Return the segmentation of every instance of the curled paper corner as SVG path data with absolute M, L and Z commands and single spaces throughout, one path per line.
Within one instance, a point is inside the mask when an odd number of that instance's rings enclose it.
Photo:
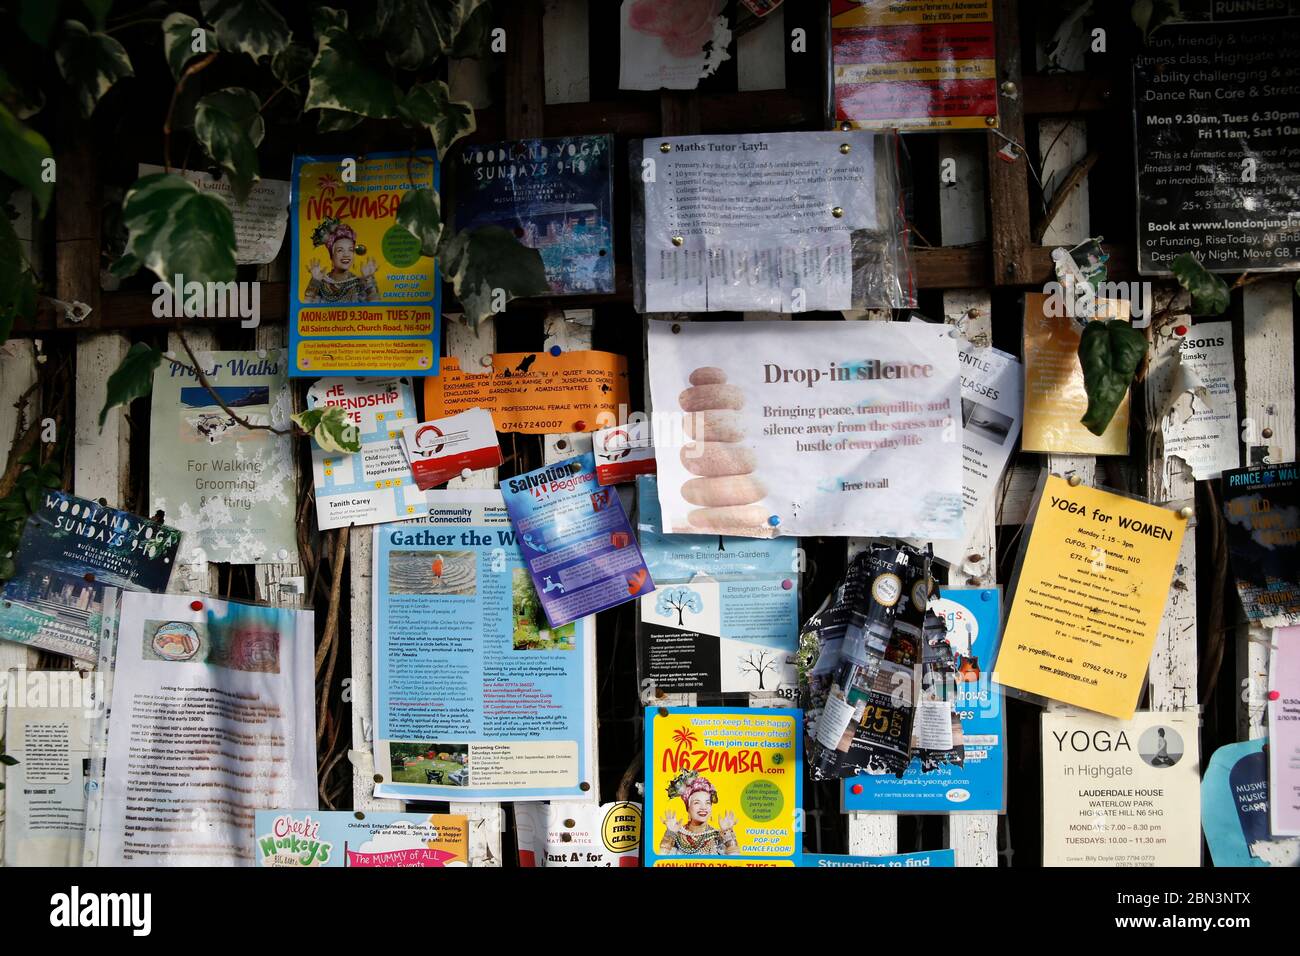
M 1185 394 L 1192 394 L 1192 400 L 1186 420 L 1189 420 L 1196 409 L 1195 401 L 1198 397 L 1208 407 L 1210 400 L 1210 393 L 1198 373 L 1183 362 L 1180 350 L 1175 360 L 1175 366 L 1171 374 L 1169 394 L 1162 408 L 1160 418 L 1166 426 L 1170 424 L 1169 420 L 1176 406 Z
M 357 769 L 365 773 L 371 773 L 373 766 L 373 761 L 372 754 L 368 751 L 363 750 L 349 749 L 347 752 L 347 758 L 350 764 Z

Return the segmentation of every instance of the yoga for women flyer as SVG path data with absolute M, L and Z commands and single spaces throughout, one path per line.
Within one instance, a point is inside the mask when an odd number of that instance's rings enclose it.
M 1228 470 L 1222 473 L 1223 508 L 1226 520 L 1229 561 L 1245 616 L 1265 627 L 1276 628 L 1300 625 L 1300 483 L 1295 462 L 1279 465 Z
M 555 627 L 549 625 L 521 555 L 499 490 L 429 491 L 430 513 L 426 518 L 376 527 L 373 532 L 373 705 L 376 796 L 410 800 L 495 801 L 592 800 L 595 781 L 594 641 L 590 618 Z
M 1300 627 L 1287 627 L 1273 633 L 1274 646 L 1270 656 L 1269 673 L 1270 694 L 1268 704 L 1270 807 L 1271 831 L 1278 836 L 1300 836 Z
M 283 868 L 358 867 L 444 868 L 468 865 L 468 820 L 462 815 L 383 812 L 258 810 L 253 841 L 258 866 Z

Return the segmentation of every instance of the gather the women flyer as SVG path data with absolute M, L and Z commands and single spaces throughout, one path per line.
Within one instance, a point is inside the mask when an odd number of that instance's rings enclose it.
M 589 617 L 555 628 L 549 624 L 518 547 L 500 491 L 430 491 L 428 517 L 374 528 L 373 669 L 375 796 L 410 800 L 501 801 L 564 799 L 590 800 L 594 793 L 594 636 Z

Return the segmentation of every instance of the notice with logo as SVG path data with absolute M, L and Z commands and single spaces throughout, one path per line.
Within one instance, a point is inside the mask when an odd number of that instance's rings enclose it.
M 162 361 L 155 372 L 151 403 L 150 452 L 150 512 L 162 511 L 167 521 L 186 533 L 186 549 L 201 548 L 206 561 L 240 564 L 297 560 L 296 501 L 290 397 L 283 351 L 274 349 L 250 352 L 195 352 L 198 370 L 188 364 L 188 356 Z
M 641 804 L 623 801 L 598 805 L 519 803 L 514 806 L 519 865 L 525 867 L 639 867 L 643 817 Z
M 818 321 L 759 321 L 755 322 L 649 323 L 649 372 L 654 411 L 659 496 L 665 530 L 674 534 L 884 536 L 961 539 L 964 533 L 959 346 L 947 326 L 918 323 Z
M 1134 713 L 1162 618 L 1187 521 L 1173 510 L 1087 486 L 1072 487 L 1065 479 L 1050 474 L 1046 480 L 1029 533 L 994 671 L 1003 686 L 1127 720 Z
M 1275 632 L 1269 667 L 1270 694 L 1268 704 L 1270 805 L 1271 829 L 1274 834 L 1282 836 L 1300 836 L 1300 627 L 1287 627 Z
M 1300 480 L 1295 462 L 1284 464 L 1224 471 L 1221 481 L 1227 527 L 1229 562 L 1243 610 L 1248 620 L 1273 628 L 1300 625 Z
M 212 866 L 253 865 L 256 811 L 288 806 L 316 806 L 314 662 L 314 612 L 245 604 L 187 595 L 122 593 L 120 600 L 116 668 L 112 690 L 98 857 L 103 866 Z
M 1130 719 L 1118 720 L 1091 715 L 1044 712 L 1041 724 L 1043 792 L 1043 866 L 1127 867 L 1200 866 L 1200 835 L 1199 715 L 1194 711 L 1136 712 Z
M 950 849 L 874 856 L 853 856 L 803 853 L 798 865 L 804 867 L 827 868 L 912 868 L 923 867 L 946 868 L 955 867 L 955 852 Z
M 1166 459 L 1177 457 L 1190 469 L 1195 480 L 1218 478 L 1224 469 L 1236 469 L 1240 464 L 1237 407 L 1231 322 L 1196 323 L 1185 336 L 1176 336 L 1158 345 L 1157 349 L 1178 348 L 1178 361 L 1173 363 L 1152 363 L 1147 387 L 1157 389 L 1156 395 L 1165 395 L 1161 427 Z
M 456 477 L 467 477 L 472 472 L 502 465 L 503 457 L 491 416 L 485 409 L 475 409 L 432 421 L 407 423 L 402 433 L 402 450 L 411 464 L 411 470 L 419 487 L 428 491 Z
M 376 796 L 410 800 L 490 801 L 591 800 L 595 779 L 594 636 L 590 618 L 552 627 L 533 586 L 499 490 L 429 491 L 430 513 L 426 518 L 374 528 L 373 683 Z
M 217 178 L 205 171 L 173 169 L 174 173 L 182 176 L 202 193 L 214 196 L 222 201 L 231 212 L 236 238 L 236 264 L 268 264 L 276 258 L 282 245 L 288 220 L 288 207 L 290 199 L 290 185 L 288 181 L 263 178 L 253 184 L 248 196 L 242 203 L 236 200 L 228 177 Z M 165 173 L 166 169 L 161 166 L 140 163 L 139 176 Z
M 441 373 L 425 379 L 425 417 L 441 418 L 477 407 L 491 410 L 497 432 L 544 434 L 594 431 L 617 418 L 619 407 L 629 405 L 626 357 L 612 353 L 584 350 L 564 352 L 504 353 L 492 354 L 490 368 L 462 370 L 456 358 L 443 359 Z
M 799 709 L 647 707 L 645 714 L 646 865 L 688 867 L 711 866 L 796 866 L 802 852 L 802 713 Z
M 464 867 L 468 865 L 468 820 L 462 815 L 380 812 L 259 810 L 256 815 L 254 844 L 257 865 L 264 867 L 293 868 L 393 867 L 420 868 Z
M 290 376 L 424 375 L 437 374 L 440 348 L 440 282 L 435 259 L 422 255 L 420 239 L 396 221 L 401 200 L 411 189 L 439 189 L 439 167 L 432 150 L 352 156 L 296 156 L 293 163 L 291 204 L 292 250 L 290 283 Z
M 640 475 L 653 475 L 656 469 L 651 422 L 643 419 L 598 430 L 592 437 L 598 481 L 604 485 L 632 482 Z
M 388 522 L 424 515 L 428 508 L 424 493 L 418 487 L 400 443 L 404 426 L 418 420 L 413 389 L 409 377 L 370 378 L 327 378 L 316 381 L 307 392 L 307 408 L 342 407 L 349 423 L 358 430 L 361 450 L 354 454 L 325 451 L 312 441 L 312 467 L 319 530 Z
M 176 528 L 59 491 L 44 491 L 36 511 L 26 520 L 14 560 L 15 570 L 4 586 L 0 608 L 0 638 L 71 657 L 88 665 L 97 661 L 106 588 L 163 592 L 168 586 L 182 533 Z

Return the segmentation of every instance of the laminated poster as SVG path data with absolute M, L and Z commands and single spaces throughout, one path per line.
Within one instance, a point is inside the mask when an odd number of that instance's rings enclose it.
M 255 852 L 258 866 L 283 868 L 360 867 L 442 868 L 468 866 L 468 819 L 462 815 L 383 812 L 259 810 L 256 815 Z
M 735 708 L 645 708 L 646 866 L 797 866 L 801 854 L 803 712 L 797 709 Z
M 1168 345 L 1178 349 L 1179 359 L 1171 366 L 1152 363 L 1148 387 L 1159 388 L 1158 394 L 1167 394 L 1160 419 L 1166 460 L 1177 457 L 1189 468 L 1195 480 L 1218 478 L 1223 470 L 1239 468 L 1241 454 L 1239 444 L 1232 330 L 1231 322 L 1196 323 L 1182 338 L 1175 336 Z
M 994 670 L 1001 685 L 1124 719 L 1132 717 L 1144 680 L 1166 603 L 1187 520 L 1172 510 L 1084 485 L 1072 487 L 1065 479 L 1049 474 L 1034 516 Z
M 948 868 L 955 867 L 955 850 L 948 849 L 878 856 L 853 856 L 803 853 L 798 865 L 802 867 L 827 868 L 915 868 L 919 867 Z
M 1272 628 L 1300 625 L 1300 484 L 1296 463 L 1285 464 L 1225 471 L 1222 476 L 1223 508 L 1226 516 L 1229 563 L 1247 620 Z
M 182 176 L 202 193 L 216 196 L 226 205 L 232 216 L 236 241 L 236 261 L 237 265 L 270 263 L 278 256 L 286 231 L 290 198 L 290 185 L 288 181 L 262 178 L 253 184 L 246 200 L 241 203 L 235 200 L 228 177 L 217 178 L 205 171 L 173 169 L 173 173 Z M 163 166 L 140 164 L 138 172 L 140 177 L 167 172 Z
M 595 647 L 590 618 L 555 627 L 548 623 L 517 544 L 499 490 L 429 491 L 431 510 L 427 518 L 374 528 L 373 671 L 374 764 L 379 777 L 374 795 L 407 800 L 493 801 L 591 800 L 595 727 L 594 681 Z
M 1088 714 L 1046 712 L 1042 714 L 1043 866 L 1128 867 L 1200 866 L 1200 824 L 1199 717 L 1198 712 L 1141 712 L 1124 721 Z
M 701 78 L 713 75 L 723 61 L 731 58 L 728 48 L 732 37 L 725 11 L 725 0 L 622 0 L 620 11 L 620 63 L 619 88 L 627 90 L 696 89 Z
M 1300 627 L 1287 627 L 1273 633 L 1274 646 L 1270 656 L 1269 673 L 1270 694 L 1268 704 L 1270 823 L 1272 833 L 1279 836 L 1300 836 Z
M 519 803 L 514 806 L 519 865 L 523 867 L 639 867 L 643 817 L 641 803 L 623 801 L 598 805 Z
M 187 555 L 200 548 L 206 561 L 240 564 L 297 560 L 296 500 L 290 392 L 284 368 L 285 352 L 273 349 L 249 352 L 195 352 L 195 356 L 210 388 L 204 386 L 184 356 L 184 361 L 161 361 L 154 375 L 150 437 L 150 512 L 163 511 L 166 520 L 186 533 Z M 256 426 L 270 426 L 285 432 L 280 435 L 263 427 L 247 428 L 237 418 Z
M 427 375 L 438 373 L 440 345 L 440 283 L 436 260 L 421 254 L 420 240 L 395 220 L 402 197 L 414 188 L 439 189 L 439 169 L 434 152 L 373 153 L 358 161 L 356 156 L 294 156 L 291 213 L 293 248 L 290 281 L 290 376 Z
M 649 323 L 649 372 L 654 415 L 659 496 L 665 530 L 675 534 L 882 536 L 959 539 L 964 535 L 959 347 L 946 326 L 918 323 L 815 321 Z
M 1220 746 L 1211 757 L 1201 785 L 1201 806 L 1202 826 L 1214 865 L 1220 867 L 1300 866 L 1300 838 L 1277 838 L 1270 832 L 1269 817 L 1270 798 L 1267 747 L 1268 737 Z

